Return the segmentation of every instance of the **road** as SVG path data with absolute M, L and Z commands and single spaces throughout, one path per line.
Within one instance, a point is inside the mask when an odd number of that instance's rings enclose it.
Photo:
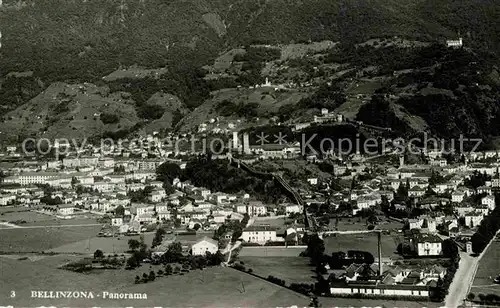
M 498 234 L 498 230 L 496 234 L 492 239 L 485 248 L 481 254 L 477 257 L 473 257 L 468 254 L 464 252 L 460 252 L 460 261 L 459 266 L 450 286 L 448 294 L 445 299 L 445 307 L 450 308 L 455 308 L 462 304 L 469 292 L 474 280 L 479 263 L 481 259 L 487 251 L 489 247 Z
M 479 257 L 473 257 L 468 254 L 464 252 L 460 252 L 460 261 L 459 266 L 451 284 L 449 288 L 448 294 L 445 299 L 445 307 L 450 308 L 455 308 L 461 305 L 467 294 L 469 287 L 473 282 L 474 277 L 475 273 L 475 269 L 479 261 Z

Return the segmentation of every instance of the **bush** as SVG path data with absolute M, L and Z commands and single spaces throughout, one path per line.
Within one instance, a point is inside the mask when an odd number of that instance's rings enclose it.
M 267 280 L 273 283 L 283 286 L 285 286 L 285 280 L 280 279 L 271 275 L 270 274 L 267 278 Z
M 143 104 L 145 105 L 141 105 L 138 109 L 138 116 L 141 118 L 151 120 L 156 120 L 162 117 L 165 111 L 165 108 L 161 106 L 157 105 L 151 105 Z
M 473 235 L 471 240 L 473 252 L 478 254 L 482 252 L 493 237 L 500 228 L 500 207 L 496 207 L 491 213 L 482 220 L 478 228 L 477 232 Z M 497 195 L 495 195 L 495 200 L 498 204 L 500 201 Z
M 100 117 L 101 121 L 105 124 L 114 124 L 118 122 L 119 122 L 119 118 L 117 115 L 108 113 L 102 113 Z

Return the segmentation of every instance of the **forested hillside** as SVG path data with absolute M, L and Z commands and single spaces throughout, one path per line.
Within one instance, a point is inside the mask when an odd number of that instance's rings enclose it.
M 432 131 L 446 137 L 462 133 L 485 137 L 498 134 L 498 111 L 496 105 L 498 93 L 494 91 L 499 72 L 495 69 L 500 48 L 500 2 L 476 0 L 307 0 L 25 0 L 4 0 L 0 12 L 2 43 L 0 50 L 0 111 L 15 122 L 1 128 L 25 125 L 15 119 L 22 116 L 32 122 L 31 106 L 23 106 L 56 82 L 75 84 L 91 83 L 99 87 L 109 88 L 111 93 L 124 93 L 127 104 L 135 108 L 126 114 L 129 120 L 122 123 L 100 123 L 88 134 L 110 130 L 126 133 L 143 122 L 168 119 L 168 127 L 175 126 L 188 108 L 192 110 L 211 99 L 210 92 L 219 88 L 218 82 L 233 87 L 254 85 L 263 81 L 264 61 L 252 61 L 248 55 L 236 56 L 233 61 L 241 61 L 243 66 L 235 79 L 206 80 L 202 66 L 212 63 L 218 55 L 235 47 L 243 47 L 250 52 L 249 45 L 262 43 L 275 45 L 326 40 L 340 43 L 342 47 L 324 56 L 323 63 L 325 67 L 342 63 L 357 69 L 377 65 L 378 74 L 391 75 L 394 70 L 418 69 L 411 74 L 406 74 L 392 84 L 384 84 L 386 95 L 396 95 L 400 101 L 387 104 L 381 101 L 368 106 L 361 110 L 359 119 L 373 120 L 378 112 L 388 113 L 376 121 L 391 122 L 401 129 L 415 129 L 398 120 L 402 114 L 416 115 L 426 121 Z M 353 48 L 354 44 L 373 38 L 390 38 L 396 36 L 428 43 L 440 43 L 461 35 L 466 46 L 474 51 L 464 54 L 449 55 L 441 49 L 419 50 L 391 48 Z M 28 133 L 50 131 L 56 134 L 67 128 L 75 131 L 88 124 L 89 115 L 100 112 L 92 106 L 84 115 L 76 100 L 74 108 L 62 114 L 67 123 L 54 129 L 49 128 L 61 122 L 59 114 L 39 120 L 38 127 Z M 286 114 L 299 114 L 302 107 L 315 108 L 324 103 L 336 109 L 344 102 L 344 94 L 332 88 L 321 87 L 315 96 L 298 106 L 288 105 Z M 135 65 L 145 68 L 162 68 L 161 74 L 143 78 L 115 77 L 111 80 L 102 78 L 110 73 Z M 164 106 L 147 103 L 154 94 L 176 96 L 182 105 L 164 113 Z M 398 93 L 415 86 L 420 90 L 430 84 L 432 88 L 444 89 L 446 93 L 434 93 L 430 96 L 411 90 L 411 97 L 398 97 Z M 448 125 L 442 125 L 443 114 L 457 114 Z M 300 63 L 304 58 L 286 64 L 296 70 L 303 70 Z M 317 72 L 303 78 L 317 78 Z M 473 62 L 479 63 L 479 68 L 469 66 Z M 310 62 L 306 72 L 316 66 Z M 108 100 L 104 96 L 94 100 Z M 265 60 L 276 60 L 277 55 Z M 14 114 L 7 113 L 18 108 Z

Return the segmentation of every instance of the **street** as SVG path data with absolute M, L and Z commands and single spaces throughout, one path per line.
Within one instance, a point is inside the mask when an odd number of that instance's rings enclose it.
M 468 254 L 464 252 L 460 252 L 460 257 L 461 257 L 458 269 L 449 288 L 449 292 L 445 299 L 445 306 L 448 308 L 453 308 L 457 307 L 461 305 L 466 296 L 470 286 L 473 282 L 475 274 L 475 270 L 479 262 L 479 257 L 472 257 Z
M 473 257 L 468 254 L 464 252 L 460 252 L 460 257 L 461 257 L 458 269 L 449 288 L 449 291 L 445 299 L 445 307 L 449 308 L 453 308 L 457 307 L 462 304 L 468 294 L 469 290 L 473 283 L 478 266 L 481 259 L 487 251 L 499 232 L 497 231 L 495 235 L 485 248 L 481 254 L 477 257 Z

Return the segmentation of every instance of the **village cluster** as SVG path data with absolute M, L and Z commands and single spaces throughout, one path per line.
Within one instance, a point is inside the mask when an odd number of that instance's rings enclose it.
M 377 171 L 370 158 L 357 153 L 333 162 L 333 178 L 355 182 L 357 186 L 334 191 L 330 186 L 331 182 L 314 176 L 303 179 L 309 189 L 299 189 L 296 198 L 289 203 L 267 204 L 244 192 L 233 194 L 215 191 L 175 178 L 168 194 L 163 182 L 157 180 L 157 167 L 166 162 L 177 164 L 182 169 L 186 168 L 187 157 L 196 153 L 173 153 L 160 149 L 160 157 L 148 158 L 146 154 L 134 158 L 122 153 L 100 157 L 98 149 L 89 148 L 88 153 L 75 157 L 69 156 L 60 160 L 16 159 L 4 173 L 0 197 L 0 206 L 19 205 L 34 211 L 62 219 L 72 219 L 89 215 L 112 215 L 110 225 L 99 236 L 124 235 L 150 231 L 160 224 L 169 226 L 172 230 L 216 231 L 223 225 L 248 220 L 238 240 L 244 244 L 265 245 L 301 245 L 303 236 L 312 230 L 323 238 L 338 230 L 329 223 L 325 223 L 309 209 L 325 205 L 338 216 L 351 218 L 376 207 L 386 205 L 385 213 L 405 225 L 405 231 L 393 230 L 404 235 L 400 253 L 415 258 L 438 258 L 444 255 L 444 241 L 453 238 L 464 251 L 472 252 L 471 237 L 481 222 L 496 206 L 493 193 L 500 189 L 500 180 L 496 152 L 468 153 L 462 162 L 450 163 L 437 151 L 423 153 L 427 163 L 407 165 L 402 155 L 398 165 Z M 434 286 L 446 273 L 446 268 L 438 264 L 416 268 L 384 259 L 372 264 L 357 263 L 355 257 L 350 265 L 342 269 L 326 268 L 332 284 L 330 294 L 369 294 L 429 297 L 429 286 Z M 297 159 L 297 155 L 285 155 L 274 147 L 249 145 L 248 135 L 244 135 L 242 145 L 236 137 L 235 148 L 242 149 L 245 156 L 237 162 L 250 165 L 259 160 Z M 219 247 L 219 242 L 207 236 L 191 246 L 191 253 L 203 255 L 208 251 L 212 253 L 227 247 Z M 265 217 L 285 218 L 300 217 L 304 214 L 304 206 L 308 209 L 305 222 L 282 228 L 265 225 Z M 9 147 L 8 152 L 3 154 L 4 159 L 17 156 L 15 147 Z M 311 164 L 325 162 L 325 157 L 308 157 Z M 163 244 L 155 249 L 156 253 L 165 253 L 169 246 Z M 217 159 L 234 158 L 229 154 L 213 156 Z M 233 235 L 229 232 L 222 236 L 230 241 Z M 414 209 L 418 209 L 426 214 L 414 215 Z M 479 184 L 474 187 L 466 184 L 474 180 Z M 140 193 L 145 194 L 140 201 L 134 201 Z M 406 198 L 406 202 L 394 202 L 401 199 L 401 194 Z M 398 214 L 407 213 L 403 218 L 397 218 Z M 373 222 L 372 230 L 379 227 Z

